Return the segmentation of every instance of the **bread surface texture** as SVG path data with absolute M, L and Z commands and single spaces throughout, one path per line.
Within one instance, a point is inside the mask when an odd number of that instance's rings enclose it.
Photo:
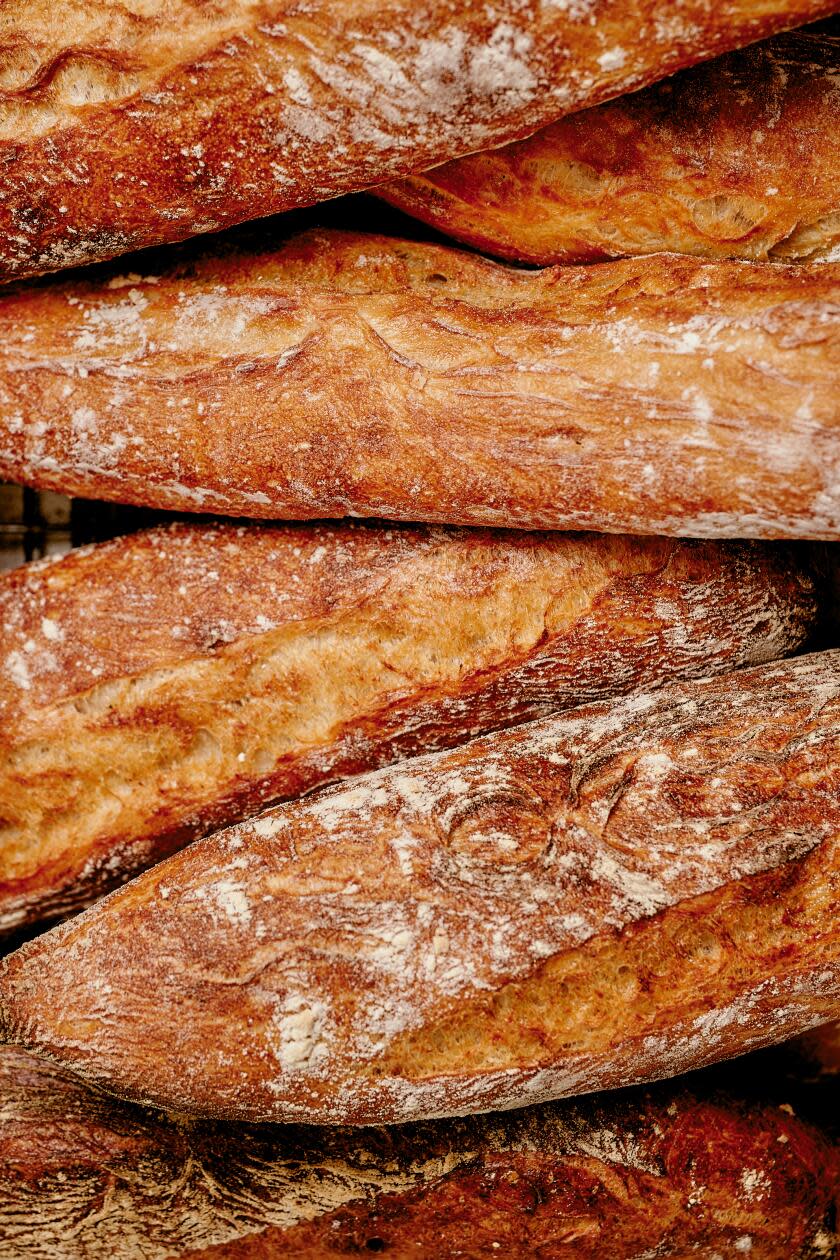
M 322 783 L 598 698 L 676 677 L 714 673 L 779 657 L 801 648 L 817 621 L 816 572 L 795 548 L 587 535 L 535 534 L 340 524 L 275 528 L 187 525 L 154 529 L 0 576 L 0 922 L 4 930 L 77 909 L 190 840 Z
M 840 263 L 815 267 L 706 262 L 666 255 L 581 267 L 520 271 L 448 247 L 355 233 L 313 231 L 269 253 L 243 252 L 185 262 L 158 276 L 119 275 L 23 288 L 0 298 L 0 477 L 63 492 L 164 508 L 298 520 L 353 515 L 493 526 L 692 536 L 840 538 L 840 405 L 836 384 L 840 344 Z
M 43 0 L 6 0 L 0 14 L 0 168 L 4 174 L 0 211 L 0 279 L 62 269 L 322 200 L 522 136 L 564 114 L 659 78 L 688 64 L 832 12 L 833 0 L 609 0 L 569 5 L 527 0 L 501 0 L 493 5 L 442 0 L 344 0 L 124 0 L 64 0 L 59 9 Z
M 193 1124 L 115 1103 L 20 1050 L 0 1049 L 0 1260 L 212 1260 L 276 1260 L 280 1256 L 311 1260 L 381 1251 L 399 1259 L 504 1255 L 529 1260 L 546 1248 L 554 1260 L 604 1260 L 641 1260 L 644 1255 L 675 1257 L 710 1248 L 733 1259 L 746 1249 L 760 1260 L 829 1260 L 837 1241 L 833 1226 L 838 1176 L 837 1156 L 822 1135 L 773 1099 L 748 1100 L 699 1077 L 688 1087 L 669 1087 L 461 1120 L 374 1130 Z
M 171 1109 L 238 1119 L 377 1124 L 505 1108 L 673 1075 L 793 1036 L 833 1017 L 840 1001 L 840 938 L 836 918 L 840 797 L 840 653 L 835 650 L 594 704 L 327 788 L 189 847 L 0 962 L 0 1015 L 6 1038 L 36 1050 L 118 1095 Z
M 840 28 L 797 31 L 720 58 L 638 92 L 562 119 L 521 142 L 468 156 L 378 188 L 382 198 L 463 242 L 502 257 L 539 264 L 591 262 L 666 251 L 714 259 L 740 258 L 794 262 L 840 258 L 840 186 L 837 169 L 837 137 L 840 132 Z

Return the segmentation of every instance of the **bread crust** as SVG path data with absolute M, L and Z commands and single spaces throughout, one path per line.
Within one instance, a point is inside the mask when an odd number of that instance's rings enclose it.
M 385 200 L 459 240 L 502 257 L 538 264 L 588 262 L 667 251 L 715 259 L 738 258 L 796 262 L 840 258 L 840 188 L 837 175 L 836 138 L 840 131 L 840 36 L 824 31 L 796 31 L 715 60 L 646 89 L 558 121 L 521 142 L 466 157 L 376 189 Z
M 317 785 L 642 684 L 718 672 L 800 650 L 817 621 L 816 573 L 800 550 L 756 544 L 708 544 L 589 535 L 550 535 L 341 524 L 276 528 L 186 525 L 155 529 L 0 576 L 0 925 L 4 930 L 77 909 L 188 841 Z
M 328 0 L 128 0 L 116 7 L 108 0 L 65 0 L 60 23 L 46 0 L 6 0 L 0 20 L 2 91 L 0 95 L 0 278 L 9 279 L 84 263 L 328 198 L 528 134 L 560 115 L 640 86 L 688 64 L 832 12 L 834 0 L 632 0 L 550 5 L 533 0 L 501 0 L 493 6 L 437 0 L 353 0 L 337 6 Z
M 840 878 L 840 651 L 832 651 L 587 706 L 326 789 L 193 845 L 0 962 L 0 1012 L 7 1039 L 31 1047 L 120 1096 L 177 1110 L 251 1120 L 386 1123 L 504 1108 L 672 1075 L 785 1039 L 833 1017 L 840 1001 L 840 936 L 835 915 Z
M 395 1129 L 364 1131 L 190 1124 L 118 1104 L 86 1090 L 69 1076 L 11 1047 L 0 1049 L 0 1260 L 174 1260 L 181 1257 L 256 1260 L 288 1256 L 306 1260 L 383 1250 L 393 1257 L 485 1256 L 497 1252 L 521 1260 L 542 1254 L 596 1260 L 640 1260 L 641 1255 L 680 1257 L 700 1250 L 738 1256 L 750 1240 L 753 1260 L 828 1260 L 836 1243 L 832 1220 L 838 1181 L 837 1155 L 820 1134 L 770 1098 L 749 1103 L 708 1081 L 482 1117 Z
M 840 341 L 840 263 L 811 268 L 702 262 L 666 254 L 588 267 L 519 271 L 446 247 L 350 233 L 312 231 L 272 253 L 246 253 L 185 263 L 158 277 L 120 277 L 23 289 L 0 300 L 0 475 L 44 488 L 165 508 L 293 519 L 355 515 L 463 524 L 693 536 L 840 538 L 840 414 L 835 380 Z

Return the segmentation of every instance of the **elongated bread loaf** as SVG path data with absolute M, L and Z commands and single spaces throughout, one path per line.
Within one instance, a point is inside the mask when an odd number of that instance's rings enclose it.
M 840 650 L 590 705 L 326 789 L 193 845 L 0 962 L 0 1018 L 6 1039 L 36 1050 L 120 1096 L 169 1108 L 240 1119 L 375 1124 L 504 1108 L 672 1075 L 801 1033 L 840 1011 Z
M 712 673 L 781 656 L 802 646 L 817 618 L 817 600 L 807 558 L 789 546 L 687 543 L 669 540 L 347 525 L 264 529 L 185 525 L 145 532 L 0 576 L 0 925 L 5 930 L 78 907 L 196 836 L 247 816 L 268 803 L 334 779 L 603 696 L 673 677 Z
M 0 476 L 60 491 L 162 507 L 292 519 L 354 515 L 473 524 L 699 536 L 840 538 L 840 263 L 813 268 L 701 262 L 664 255 L 588 267 L 522 272 L 444 247 L 358 234 L 312 232 L 273 253 L 230 256 L 181 265 L 160 277 L 126 277 L 35 287 L 0 298 Z
M 840 187 L 836 142 L 840 129 L 840 37 L 820 32 L 798 31 L 718 59 L 645 90 L 558 121 L 524 141 L 469 156 L 376 189 L 385 200 L 465 242 L 504 257 L 536 263 L 582 262 L 667 251 L 713 258 L 801 260 L 840 256 Z
M 189 1126 L 92 1095 L 70 1077 L 8 1046 L 0 1051 L 0 1260 L 211 1260 L 315 1260 L 380 1251 L 399 1260 L 499 1254 L 517 1260 L 547 1256 L 580 1260 L 631 1260 L 713 1254 L 757 1260 L 830 1260 L 838 1242 L 833 1226 L 838 1178 L 837 1152 L 787 1104 L 749 1103 L 701 1078 L 689 1089 L 668 1087 L 487 1117 L 367 1132 L 296 1127 Z
M 492 7 L 469 0 L 351 0 L 124 0 L 64 0 L 59 12 L 45 0 L 10 0 L 0 12 L 0 169 L 0 279 L 54 270 L 321 200 L 528 134 L 563 114 L 654 80 L 698 60 L 832 12 L 837 0 L 608 0 L 545 4 L 540 0 L 498 0 Z

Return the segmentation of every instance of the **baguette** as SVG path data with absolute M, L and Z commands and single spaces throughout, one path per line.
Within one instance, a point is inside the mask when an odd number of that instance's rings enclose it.
M 0 962 L 0 1018 L 6 1039 L 36 1051 L 121 1097 L 190 1113 L 251 1120 L 380 1124 L 510 1107 L 678 1074 L 800 1033 L 840 1013 L 840 839 L 840 654 L 837 650 L 594 704 L 325 789 L 195 844 Z
M 837 0 L 606 0 L 548 4 L 533 0 L 500 0 L 491 7 L 471 1 L 359 0 L 338 5 L 327 0 L 135 0 L 115 6 L 110 0 L 65 0 L 59 15 L 47 0 L 15 0 L 0 13 L 0 161 L 3 173 L 0 207 L 0 280 L 60 269 L 329 198 L 528 134 L 563 114 L 652 81 L 684 66 L 834 11 Z
M 468 244 L 507 258 L 534 263 L 586 262 L 666 251 L 703 257 L 805 261 L 840 257 L 840 187 L 837 164 L 837 137 L 840 132 L 840 37 L 822 32 L 798 31 L 718 59 L 644 90 L 558 121 L 522 142 L 466 157 L 375 189 L 382 199 Z
M 751 1260 L 829 1260 L 838 1245 L 833 1223 L 840 1170 L 836 1151 L 789 1107 L 764 1101 L 751 1106 L 707 1081 L 574 1103 L 387 1131 L 192 1126 L 109 1102 L 20 1051 L 0 1050 L 0 1260 L 226 1260 L 314 1260 L 382 1251 L 396 1260 L 499 1255 L 513 1259 L 612 1260 L 716 1255 L 737 1258 L 748 1249 Z
M 0 575 L 0 930 L 69 912 L 201 834 L 248 816 L 270 802 L 411 754 L 462 742 L 473 735 L 669 678 L 719 672 L 800 649 L 818 619 L 814 569 L 790 546 L 772 550 L 761 544 L 712 544 L 603 537 L 345 525 L 277 528 L 184 525 L 156 529 Z
M 0 299 L 0 475 L 47 489 L 163 508 L 294 519 L 356 515 L 465 524 L 696 536 L 840 538 L 840 403 L 836 388 L 840 333 L 840 263 L 813 268 L 701 262 L 665 255 L 588 267 L 521 272 L 443 247 L 357 234 L 312 232 L 274 253 L 237 255 L 181 265 L 158 277 L 79 281 L 25 289 Z

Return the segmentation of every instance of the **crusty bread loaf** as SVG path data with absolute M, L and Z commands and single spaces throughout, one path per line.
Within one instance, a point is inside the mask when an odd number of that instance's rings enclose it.
M 5 1035 L 123 1097 L 189 1112 L 253 1120 L 383 1123 L 503 1108 L 676 1074 L 803 1032 L 840 1011 L 840 651 L 832 651 L 591 705 L 390 768 L 278 807 L 257 819 L 201 840 L 0 962 L 0 1019 Z
M 817 599 L 807 558 L 788 545 L 694 543 L 587 535 L 540 534 L 345 525 L 274 528 L 184 525 L 141 533 L 0 576 L 0 929 L 72 910 L 190 840 L 321 783 L 646 683 L 726 670 L 800 649 L 817 619 Z
M 829 1260 L 836 1250 L 837 1153 L 787 1105 L 750 1104 L 697 1077 L 690 1088 L 660 1088 L 492 1116 L 372 1132 L 185 1124 L 107 1101 L 40 1061 L 8 1047 L 0 1050 L 0 1260 L 258 1260 L 309 1260 L 381 1252 L 397 1260 L 501 1255 L 508 1260 L 634 1260 L 702 1255 L 759 1260 Z
M 0 475 L 54 490 L 161 507 L 291 519 L 354 515 L 473 524 L 704 536 L 840 538 L 840 400 L 836 386 L 840 336 L 840 263 L 811 268 L 704 262 L 664 255 L 588 267 L 519 271 L 449 248 L 358 234 L 312 232 L 273 252 L 185 263 L 158 277 L 126 277 L 41 285 L 0 298 Z
M 46 0 L 7 0 L 0 10 L 0 167 L 0 279 L 59 269 L 317 201 L 528 134 L 561 115 L 656 79 L 686 65 L 831 12 L 838 0 L 608 0 L 548 4 L 537 0 L 498 0 L 492 7 L 469 0 L 342 0 L 122 0 L 64 0 L 59 11 Z
M 558 121 L 522 142 L 472 155 L 376 189 L 385 200 L 465 242 L 504 257 L 536 263 L 583 262 L 666 251 L 712 258 L 803 260 L 840 256 L 840 181 L 836 154 L 840 127 L 840 37 L 822 32 L 798 31 L 718 59 L 642 91 Z

